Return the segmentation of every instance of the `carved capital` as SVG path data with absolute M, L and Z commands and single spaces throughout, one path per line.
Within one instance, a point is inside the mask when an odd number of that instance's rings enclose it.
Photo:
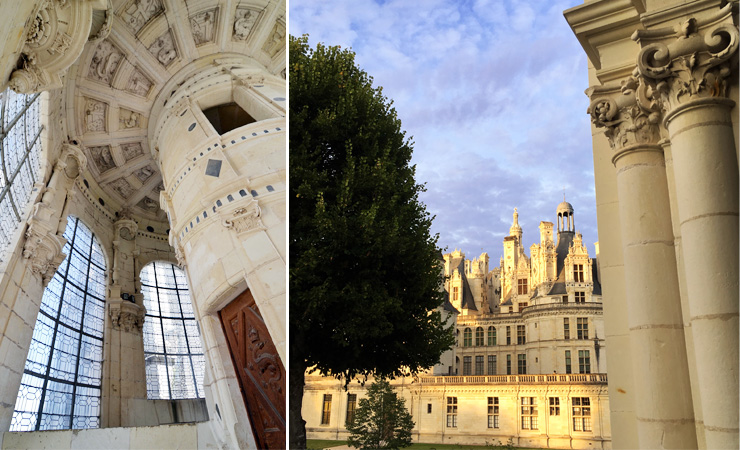
M 81 173 L 85 171 L 87 164 L 87 158 L 80 147 L 69 142 L 65 142 L 63 145 L 61 154 L 58 161 L 57 167 L 63 164 L 61 167 L 64 171 L 65 176 L 69 179 L 72 180 L 76 179 Z
M 115 227 L 116 239 L 120 238 L 127 241 L 131 241 L 135 239 L 138 230 L 138 226 L 136 222 L 128 218 L 124 218 L 119 220 L 114 223 Z
M 661 97 L 667 111 L 693 100 L 710 97 L 725 97 L 727 93 L 727 80 L 737 63 L 735 58 L 738 50 L 738 30 L 731 20 L 731 4 L 719 11 L 727 16 L 722 23 L 701 24 L 692 18 L 682 23 L 674 29 L 668 29 L 634 32 L 632 39 L 644 45 L 638 56 L 637 70 Z
M 145 312 L 145 308 L 135 303 L 116 298 L 108 300 L 108 310 L 111 320 L 111 324 L 114 330 L 122 330 L 126 332 L 140 333 L 143 327 Z
M 23 257 L 28 260 L 28 264 L 33 274 L 40 275 L 45 286 L 53 276 L 57 269 L 64 259 L 65 255 L 62 250 L 67 241 L 64 237 L 56 235 L 52 230 L 48 223 L 32 217 L 29 221 L 29 226 L 25 234 L 26 240 L 23 253 Z
M 222 213 L 222 225 L 228 229 L 232 229 L 239 235 L 266 229 L 261 220 L 261 211 L 256 201 L 253 201 L 245 207 L 240 207 L 228 212 Z
M 34 17 L 29 23 L 25 33 L 25 40 L 22 50 L 20 69 L 15 70 L 11 75 L 9 85 L 15 91 L 21 93 L 30 93 L 62 87 L 61 75 L 78 59 L 83 50 L 91 27 L 93 6 L 98 7 L 94 2 L 83 0 L 43 0 L 39 5 Z
M 596 127 L 606 127 L 605 134 L 612 148 L 616 150 L 640 144 L 656 144 L 660 141 L 661 102 L 656 98 L 655 91 L 645 83 L 643 77 L 631 77 L 622 81 L 620 87 L 610 86 L 601 86 L 589 88 L 586 92 L 592 100 L 587 111 L 591 116 L 592 122 Z

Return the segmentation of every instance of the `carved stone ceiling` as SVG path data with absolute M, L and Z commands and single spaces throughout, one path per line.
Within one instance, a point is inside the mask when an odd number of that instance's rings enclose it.
M 104 24 L 99 16 L 94 22 L 92 35 L 78 61 L 71 67 L 66 80 L 67 123 L 71 138 L 82 145 L 89 161 L 86 176 L 93 178 L 89 182 L 93 197 L 99 195 L 112 213 L 126 207 L 134 216 L 154 221 L 166 221 L 166 216 L 159 206 L 159 192 L 163 189 L 162 178 L 148 145 L 147 132 L 150 109 L 162 86 L 181 69 L 196 59 L 216 53 L 236 53 L 248 55 L 263 64 L 271 73 L 284 75 L 286 65 L 285 42 L 286 36 L 284 0 L 252 0 L 248 1 L 216 0 L 112 0 Z

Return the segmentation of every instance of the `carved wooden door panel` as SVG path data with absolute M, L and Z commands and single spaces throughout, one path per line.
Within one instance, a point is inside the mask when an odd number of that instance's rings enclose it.
M 286 409 L 286 381 L 285 370 L 251 293 L 247 290 L 219 312 L 239 381 L 241 390 L 257 444 L 260 449 L 286 449 L 285 413 Z

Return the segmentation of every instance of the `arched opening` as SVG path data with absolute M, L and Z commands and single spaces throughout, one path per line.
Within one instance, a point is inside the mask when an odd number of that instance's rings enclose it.
M 100 426 L 100 407 L 105 299 L 106 295 L 106 266 L 101 247 L 91 230 L 77 218 L 70 215 L 64 235 L 67 242 L 63 251 L 67 255 L 44 291 L 28 354 L 11 424 L 10 431 L 22 431 L 95 428 Z

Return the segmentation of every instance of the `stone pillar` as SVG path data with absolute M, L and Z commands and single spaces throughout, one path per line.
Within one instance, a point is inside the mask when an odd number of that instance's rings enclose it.
M 66 242 L 63 236 L 65 219 L 64 213 L 66 203 L 76 178 L 85 170 L 86 159 L 81 150 L 75 146 L 65 143 L 48 182 L 39 201 L 35 203 L 29 219 L 22 254 L 17 253 L 9 258 L 7 284 L 0 284 L 0 327 L 3 331 L 0 337 L 0 354 L 6 355 L 0 362 L 0 430 L 5 432 L 9 429 L 34 327 L 39 311 L 44 289 L 65 257 L 62 250 Z
M 101 417 L 101 423 L 103 427 L 133 426 L 134 422 L 128 411 L 129 399 L 147 399 L 146 380 L 142 331 L 145 313 L 142 294 L 136 293 L 138 275 L 135 263 L 138 252 L 136 242 L 137 224 L 124 209 L 120 214 L 121 219 L 115 222 L 111 278 L 107 301 L 108 316 L 106 327 L 104 347 L 105 359 L 109 364 L 104 365 L 103 388 L 103 405 Z
M 644 83 L 633 77 L 622 82 L 620 88 L 603 86 L 591 88 L 587 91 L 592 100 L 588 111 L 596 127 L 607 127 L 606 134 L 614 151 L 612 159 L 617 171 L 617 187 L 622 235 L 627 311 L 632 364 L 635 370 L 634 378 L 638 441 L 641 448 L 696 448 L 696 437 L 685 343 L 667 184 L 662 148 L 658 143 L 660 138 L 658 105 Z
M 170 224 L 170 243 L 175 250 L 179 263 L 187 272 L 196 318 L 200 321 L 208 369 L 206 391 L 209 414 L 223 429 L 213 428 L 217 439 L 237 439 L 228 445 L 244 449 L 250 445 L 249 421 L 219 318 L 219 311 L 245 290 L 250 289 L 281 360 L 286 359 L 285 328 L 286 306 L 286 242 L 285 81 L 245 55 L 209 60 L 201 60 L 184 69 L 163 88 L 150 117 L 150 145 L 160 166 L 165 188 L 160 197 L 162 208 L 167 211 Z M 255 120 L 250 123 L 239 123 L 231 130 L 220 129 L 204 112 L 221 105 L 230 105 L 231 111 L 241 110 Z
M 731 114 L 736 102 L 726 98 L 728 78 L 737 79 L 737 65 L 738 31 L 732 20 L 731 3 L 716 16 L 703 24 L 692 18 L 680 25 L 678 35 L 669 32 L 646 34 L 637 33 L 632 37 L 643 46 L 638 58 L 638 70 L 649 80 L 651 88 L 660 93 L 666 112 L 664 122 L 670 139 L 675 179 L 682 181 L 676 184 L 675 192 L 682 239 L 686 285 L 701 408 L 706 448 L 738 448 L 738 409 L 738 312 L 738 164 Z

